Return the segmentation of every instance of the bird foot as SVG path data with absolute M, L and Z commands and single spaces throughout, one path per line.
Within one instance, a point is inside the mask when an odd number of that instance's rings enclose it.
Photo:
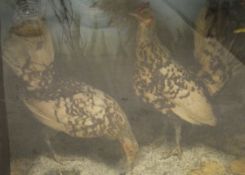
M 48 157 L 55 162 L 61 166 L 63 166 L 65 164 L 63 158 L 62 158 L 56 154 L 50 154 L 46 157 Z
M 182 153 L 183 153 L 181 148 L 177 147 L 173 149 L 172 149 L 169 151 L 163 152 L 163 158 L 166 159 L 167 159 L 173 156 L 177 156 L 180 161 L 182 158 Z
M 127 175 L 125 174 L 129 171 L 130 167 L 126 161 L 124 160 L 126 159 L 121 159 L 119 162 L 117 167 L 118 167 L 119 174 L 122 175 Z
M 117 167 L 118 170 L 120 175 L 125 175 L 129 173 L 133 168 L 135 164 L 135 160 L 134 162 L 128 161 L 124 159 L 121 159 L 118 164 Z

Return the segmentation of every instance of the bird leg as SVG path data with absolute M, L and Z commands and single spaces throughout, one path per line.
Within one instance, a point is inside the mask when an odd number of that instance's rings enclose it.
M 174 150 L 173 151 L 174 154 L 178 156 L 178 158 L 181 158 L 182 154 L 181 143 L 180 144 L 181 140 L 181 133 L 182 127 L 180 121 L 174 121 L 175 137 L 175 141 L 176 145 Z
M 182 156 L 181 142 L 180 144 L 181 140 L 181 132 L 182 128 L 181 125 L 181 121 L 178 121 L 178 118 L 176 121 L 174 118 L 173 122 L 175 133 L 175 147 L 166 153 L 163 154 L 165 154 L 164 157 L 164 158 L 168 158 L 172 156 L 177 156 L 180 160 Z
M 54 131 L 50 131 L 50 132 L 46 130 L 45 131 L 44 135 L 45 139 L 44 138 L 46 145 L 47 143 L 48 148 L 50 152 L 50 156 L 49 157 L 59 164 L 63 165 L 61 164 L 63 163 L 59 160 L 58 156 L 59 157 L 55 151 L 52 145 L 52 141 L 56 134 L 56 132 Z
M 125 168 L 127 169 L 125 170 L 131 170 L 133 168 L 133 164 L 134 164 L 139 147 L 137 142 L 131 130 L 129 128 L 128 131 L 124 132 L 123 133 L 119 140 L 119 141 L 121 144 L 123 149 L 126 156 L 127 163 Z
M 57 163 L 62 166 L 65 164 L 61 163 L 63 162 L 59 160 L 58 156 L 55 151 L 52 145 L 52 141 L 56 134 L 56 132 L 54 131 L 52 131 L 48 129 L 46 130 L 44 130 L 44 137 L 45 137 L 44 139 L 46 143 L 51 154 L 48 155 L 48 157 L 49 157 Z M 63 175 L 63 174 L 60 168 L 58 170 L 59 175 Z

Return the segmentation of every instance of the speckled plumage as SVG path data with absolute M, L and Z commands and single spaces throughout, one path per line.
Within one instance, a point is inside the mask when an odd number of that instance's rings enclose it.
M 87 138 L 103 136 L 107 136 L 114 139 L 120 137 L 120 133 L 125 129 L 129 129 L 129 125 L 125 114 L 116 102 L 112 98 L 101 91 L 94 88 L 84 83 L 81 83 L 77 81 L 67 81 L 61 80 L 55 85 L 51 85 L 50 89 L 31 92 L 25 92 L 27 93 L 23 98 L 24 102 L 33 113 L 36 114 L 38 120 L 51 127 L 56 126 L 56 130 L 62 131 L 72 136 L 81 137 L 87 137 Z
M 188 71 L 172 59 L 168 50 L 160 42 L 156 34 L 154 15 L 149 7 L 144 7 L 139 9 L 131 15 L 135 16 L 139 23 L 137 34 L 137 42 L 136 55 L 137 59 L 136 72 L 134 78 L 134 87 L 136 94 L 142 98 L 147 103 L 151 104 L 159 111 L 170 116 L 176 116 L 190 123 L 199 125 L 206 124 L 212 126 L 216 124 L 216 120 L 212 110 L 212 108 L 204 94 L 203 90 L 192 78 Z M 176 142 L 179 142 L 178 138 Z
M 38 36 L 33 34 L 31 29 L 25 30 L 27 33 L 20 35 L 14 30 L 10 30 L 9 36 L 4 45 L 4 59 L 22 81 L 23 85 L 20 95 L 23 102 L 34 115 L 37 120 L 54 129 L 65 133 L 71 136 L 82 138 L 87 138 L 100 137 L 104 136 L 109 138 L 118 140 L 121 143 L 126 155 L 129 166 L 133 163 L 138 149 L 138 145 L 126 116 L 124 112 L 113 98 L 101 91 L 85 83 L 74 80 L 72 78 L 66 79 L 61 78 L 54 70 L 53 64 L 54 58 L 54 53 L 52 44 L 52 40 L 46 27 L 44 22 L 42 21 L 39 27 L 42 32 Z M 28 23 L 28 27 L 32 27 Z M 30 30 L 30 35 L 27 34 Z
M 236 28 L 236 23 L 239 23 L 233 19 L 225 19 L 225 15 L 230 16 L 229 7 L 228 2 L 223 2 L 223 6 L 217 7 L 206 6 L 200 11 L 196 21 L 196 31 L 194 35 L 194 44 L 195 48 L 194 54 L 196 58 L 200 65 L 200 69 L 198 75 L 201 81 L 203 81 L 208 91 L 211 96 L 217 94 L 232 77 L 241 71 L 242 64 L 231 51 L 235 42 L 236 42 L 238 36 L 232 36 L 233 32 Z M 232 34 L 226 34 L 228 30 Z M 237 47 L 242 47 L 241 45 Z

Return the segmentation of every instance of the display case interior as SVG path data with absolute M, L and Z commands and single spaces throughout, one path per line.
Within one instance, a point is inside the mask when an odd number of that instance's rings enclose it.
M 245 171 L 245 117 L 245 66 L 245 4 L 244 0 L 151 0 L 147 1 L 137 0 L 15 0 L 8 1 L 2 0 L 0 4 L 1 24 L 1 42 L 3 66 L 3 82 L 6 110 L 7 130 L 5 135 L 9 137 L 11 170 L 11 175 L 121 175 L 125 174 L 130 175 L 243 175 Z

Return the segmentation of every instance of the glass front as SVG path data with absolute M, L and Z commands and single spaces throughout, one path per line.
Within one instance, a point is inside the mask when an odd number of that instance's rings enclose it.
M 11 175 L 181 175 L 243 175 L 245 171 L 245 127 L 244 123 L 245 105 L 244 43 L 245 35 L 245 0 L 152 0 L 148 2 L 140 0 L 29 0 L 2 0 L 0 4 L 1 22 L 1 42 L 3 59 L 5 100 L 6 104 L 11 156 Z

